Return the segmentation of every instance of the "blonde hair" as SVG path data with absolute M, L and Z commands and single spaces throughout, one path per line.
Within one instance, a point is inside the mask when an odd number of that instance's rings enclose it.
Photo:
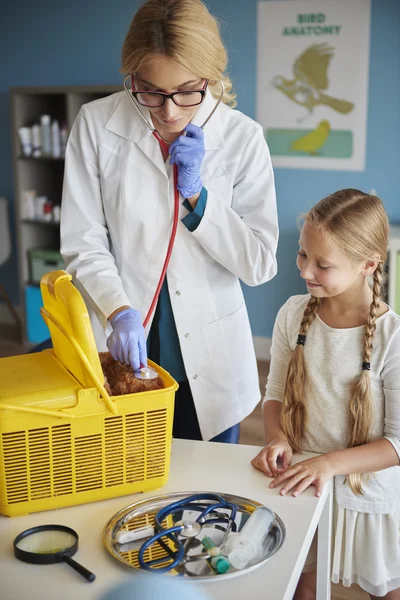
M 360 374 L 353 383 L 348 407 L 349 427 L 348 446 L 352 447 L 362 445 L 369 441 L 372 422 L 372 403 L 369 368 L 376 325 L 376 317 L 380 299 L 383 277 L 383 270 L 386 259 L 389 231 L 388 218 L 382 203 L 378 198 L 353 189 L 346 189 L 337 192 L 320 201 L 303 217 L 304 221 L 322 231 L 331 239 L 340 246 L 350 259 L 360 263 L 379 255 L 379 262 L 373 275 L 373 298 L 366 323 L 363 344 L 363 365 L 360 365 Z M 290 444 L 295 452 L 300 452 L 302 439 L 307 419 L 307 413 L 304 392 L 307 376 L 304 360 L 304 338 L 299 338 L 289 364 L 281 416 L 281 424 Z M 312 295 L 306 306 L 300 327 L 299 336 L 306 336 L 309 329 L 317 314 L 320 300 Z M 362 475 L 352 474 L 346 478 L 354 494 L 362 494 Z
M 155 55 L 163 55 L 172 58 L 182 67 L 201 78 L 209 80 L 209 88 L 214 98 L 219 98 L 221 91 L 220 80 L 224 83 L 225 90 L 222 99 L 224 103 L 232 107 L 236 106 L 235 95 L 232 91 L 232 83 L 226 72 L 228 59 L 226 50 L 221 39 L 218 22 L 210 13 L 205 5 L 199 0 L 148 0 L 138 10 L 132 21 L 123 44 L 121 73 L 131 74 L 138 72 L 147 60 Z

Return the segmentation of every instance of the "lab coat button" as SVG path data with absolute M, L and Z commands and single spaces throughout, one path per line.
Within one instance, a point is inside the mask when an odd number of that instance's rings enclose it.
M 193 379 L 197 379 L 198 375 L 196 373 L 194 376 L 193 374 Z
M 179 290 L 177 292 L 176 290 L 176 295 L 180 295 L 181 294 Z
M 189 337 L 189 333 L 185 333 L 185 338 L 188 338 Z

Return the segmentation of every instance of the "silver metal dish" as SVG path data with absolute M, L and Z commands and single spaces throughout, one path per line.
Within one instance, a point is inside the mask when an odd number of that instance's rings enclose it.
M 121 544 L 116 541 L 117 532 L 133 530 L 143 526 L 153 526 L 156 513 L 162 508 L 170 504 L 196 494 L 215 492 L 180 492 L 157 496 L 142 500 L 126 507 L 114 515 L 108 522 L 103 531 L 103 542 L 105 547 L 111 555 L 124 565 L 142 571 L 139 565 L 138 558 L 139 548 L 145 540 Z M 232 567 L 229 571 L 223 574 L 217 574 L 210 566 L 206 560 L 193 560 L 203 547 L 199 538 L 193 538 L 188 555 L 191 559 L 178 570 L 171 571 L 169 575 L 177 575 L 202 581 L 231 578 L 254 570 L 271 558 L 281 547 L 285 539 L 286 533 L 284 524 L 275 512 L 275 518 L 272 527 L 263 545 L 262 557 L 256 562 L 251 564 L 243 570 L 237 570 Z M 237 515 L 235 520 L 237 531 L 241 530 L 253 510 L 262 504 L 244 497 L 218 492 L 226 501 L 238 505 Z M 202 534 L 211 537 L 216 544 L 224 537 L 224 527 L 219 525 L 209 525 L 205 524 L 202 528 Z M 169 516 L 163 526 L 170 527 L 183 518 L 187 520 L 194 520 L 199 514 L 189 511 L 178 513 Z M 167 564 L 170 560 L 169 554 L 160 546 L 156 546 L 146 551 L 148 559 L 165 558 L 165 563 L 160 563 L 160 567 Z

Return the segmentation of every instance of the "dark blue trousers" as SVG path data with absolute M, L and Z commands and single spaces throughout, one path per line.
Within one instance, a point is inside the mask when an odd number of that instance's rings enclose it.
M 192 396 L 188 381 L 179 382 L 179 388 L 175 396 L 175 407 L 173 429 L 173 436 L 177 438 L 196 440 L 202 440 L 202 437 Z M 240 425 L 238 424 L 212 438 L 210 441 L 238 444 L 239 440 Z

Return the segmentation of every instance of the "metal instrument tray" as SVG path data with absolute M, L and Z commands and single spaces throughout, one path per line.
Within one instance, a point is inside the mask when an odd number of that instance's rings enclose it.
M 154 526 L 154 517 L 161 508 L 195 494 L 214 493 L 216 492 L 195 492 L 191 491 L 161 495 L 145 499 L 130 505 L 124 508 L 110 518 L 103 531 L 103 543 L 110 554 L 120 562 L 127 566 L 142 571 L 139 565 L 138 556 L 139 549 L 144 540 L 121 545 L 116 540 L 116 536 L 119 531 L 128 531 L 147 525 Z M 188 553 L 189 559 L 179 571 L 171 571 L 169 575 L 179 575 L 185 578 L 194 578 L 199 581 L 218 580 L 230 578 L 249 572 L 257 568 L 268 560 L 277 552 L 284 542 L 286 533 L 284 524 L 275 512 L 275 518 L 272 527 L 263 545 L 263 553 L 261 559 L 242 570 L 237 570 L 232 567 L 229 571 L 223 574 L 218 574 L 214 571 L 206 560 L 192 560 L 202 549 L 201 541 L 195 537 Z M 235 520 L 238 532 L 243 527 L 246 521 L 255 508 L 262 505 L 258 502 L 244 497 L 218 492 L 228 502 L 236 504 L 238 508 Z M 223 538 L 224 528 L 218 525 L 210 526 L 206 524 L 202 526 L 202 534 L 211 537 L 216 544 Z M 163 523 L 164 527 L 170 527 L 183 518 L 187 520 L 195 520 L 198 514 L 193 511 L 185 511 L 168 516 L 169 522 Z M 165 557 L 165 563 L 160 563 L 160 567 L 169 562 L 169 556 L 162 547 L 155 546 L 146 551 L 150 554 L 146 557 L 152 559 Z

